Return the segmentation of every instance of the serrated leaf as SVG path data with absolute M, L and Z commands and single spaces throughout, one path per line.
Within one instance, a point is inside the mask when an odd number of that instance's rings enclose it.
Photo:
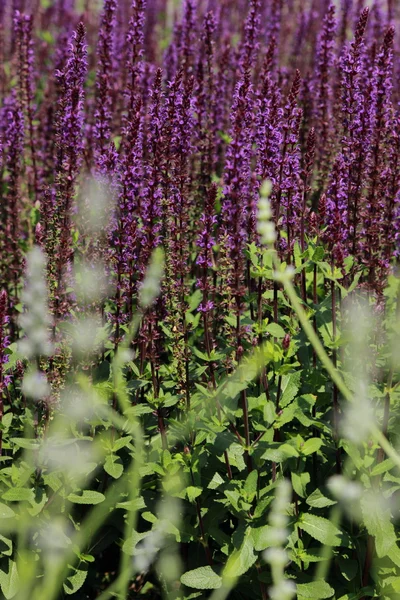
M 112 450 L 115 453 L 119 450 L 127 446 L 131 442 L 132 438 L 131 436 L 125 436 L 116 440 L 113 445 Z
M 83 490 L 80 494 L 76 493 L 72 493 L 66 498 L 71 502 L 75 504 L 81 504 L 96 505 L 104 501 L 105 497 L 102 493 L 90 490 Z
M 395 465 L 394 461 L 391 459 L 387 459 L 385 460 L 374 467 L 371 472 L 370 475 L 372 477 L 383 474 L 384 473 L 392 469 Z
M 109 454 L 106 458 L 103 468 L 104 468 L 105 472 L 115 479 L 117 479 L 122 475 L 123 471 L 123 465 L 121 459 L 117 456 L 113 454 Z
M 137 405 L 129 407 L 129 408 L 125 410 L 124 414 L 132 415 L 136 417 L 141 416 L 145 414 L 149 414 L 154 412 L 153 408 L 147 404 L 137 404 Z
M 6 600 L 13 598 L 18 591 L 19 585 L 19 577 L 16 563 L 10 559 L 8 561 L 8 570 L 6 571 L 0 568 L 0 586 Z
M 258 552 L 260 552 L 268 548 L 273 544 L 273 540 L 270 535 L 271 531 L 271 525 L 266 525 L 256 528 L 252 528 L 251 533 L 253 540 L 254 545 L 254 549 Z
M 306 497 L 306 487 L 310 480 L 310 475 L 307 471 L 299 474 L 292 471 L 291 475 L 292 485 L 294 490 L 299 497 L 304 498 Z
M 296 396 L 299 390 L 300 386 L 300 380 L 301 374 L 298 370 L 297 372 L 288 374 L 282 376 L 281 395 L 279 403 L 282 408 L 286 407 Z
M 312 454 L 318 451 L 324 442 L 319 438 L 311 438 L 304 442 L 304 443 L 300 450 L 303 455 L 307 456 Z
M 372 586 L 368 586 L 361 589 L 359 592 L 346 594 L 340 597 L 338 600 L 360 600 L 365 597 L 376 597 L 376 591 Z
M 0 503 L 0 519 L 4 519 L 13 518 L 15 515 L 15 513 L 10 507 L 3 503 Z
M 254 513 L 254 518 L 258 518 L 264 515 L 264 514 L 269 506 L 273 500 L 273 496 L 266 496 L 262 498 L 261 498 L 259 502 L 257 504 Z
M 216 489 L 225 482 L 224 481 L 224 480 L 218 472 L 214 473 L 213 477 L 207 487 L 212 490 Z
M 323 544 L 330 546 L 340 546 L 342 542 L 342 532 L 332 523 L 328 519 L 311 514 L 302 514 L 298 524 L 298 526 L 312 537 Z
M 202 589 L 206 590 L 209 589 L 219 589 L 222 584 L 222 578 L 209 566 L 204 566 L 187 572 L 182 575 L 180 579 L 181 583 L 186 586 L 191 588 Z
M 27 501 L 34 502 L 34 494 L 33 490 L 26 488 L 14 487 L 16 488 L 11 488 L 5 492 L 2 496 L 3 499 L 10 502 Z
M 358 571 L 359 565 L 357 561 L 349 558 L 347 556 L 345 557 L 339 555 L 337 558 L 337 562 L 340 569 L 342 575 L 346 581 L 352 581 L 356 576 Z
M 391 519 L 390 510 L 386 510 L 380 505 L 379 500 L 367 495 L 360 499 L 361 509 L 364 524 L 369 534 L 375 538 L 375 545 L 377 556 L 380 558 L 384 557 L 396 543 L 397 539 Z
M 330 598 L 334 595 L 335 591 L 327 582 L 321 581 L 315 581 L 309 583 L 301 584 L 297 584 L 296 588 L 299 599 L 302 598 L 306 599 L 307 598 L 315 600 L 322 600 Z
M 7 538 L 0 534 L 0 556 L 11 556 L 13 544 L 11 539 Z
M 192 503 L 200 496 L 202 492 L 202 488 L 194 486 L 188 486 L 186 489 L 186 493 L 188 500 Z
M 316 489 L 306 500 L 306 503 L 310 506 L 314 508 L 323 508 L 335 505 L 336 501 L 330 499 L 324 496 L 320 490 Z
M 35 439 L 19 438 L 10 438 L 10 442 L 24 449 L 37 449 L 40 447 L 40 443 Z
M 257 491 L 258 477 L 258 472 L 254 469 L 247 477 L 244 485 L 244 489 L 247 494 L 251 495 L 255 495 Z
M 244 540 L 240 548 L 233 551 L 228 560 L 224 570 L 224 577 L 231 579 L 241 576 L 248 571 L 257 559 L 257 554 L 254 553 L 254 541 L 253 543 L 251 528 L 247 528 Z
M 129 511 L 136 511 L 146 507 L 145 501 L 144 500 L 142 496 L 132 500 L 117 503 L 116 508 L 120 508 Z
M 88 571 L 86 566 L 83 562 L 78 568 L 70 567 L 71 573 L 66 579 L 65 583 L 63 585 L 64 592 L 68 595 L 75 594 L 83 585 L 86 579 Z
M 285 334 L 285 331 L 279 324 L 275 323 L 270 323 L 266 328 L 266 332 L 270 333 L 274 338 L 280 339 L 284 338 Z
M 123 552 L 130 556 L 134 556 L 136 552 L 136 547 L 139 542 L 150 535 L 150 532 L 146 532 L 140 533 L 134 530 L 130 537 L 126 539 L 122 547 Z
M 298 453 L 296 449 L 288 444 L 281 444 L 277 442 L 271 442 L 267 450 L 262 454 L 261 458 L 267 460 L 275 462 L 282 462 L 287 459 L 293 457 L 298 457 Z
M 396 566 L 400 568 L 400 549 L 397 544 L 394 544 L 390 549 L 387 554 L 387 555 L 390 559 Z

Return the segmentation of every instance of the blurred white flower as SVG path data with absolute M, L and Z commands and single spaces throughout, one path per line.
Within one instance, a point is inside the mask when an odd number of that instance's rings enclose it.
M 40 400 L 44 400 L 50 394 L 51 390 L 47 380 L 46 376 L 43 372 L 36 370 L 26 372 L 23 378 L 22 387 L 22 391 L 25 396 L 31 398 L 36 401 Z
M 161 247 L 155 249 L 151 257 L 149 266 L 148 267 L 145 278 L 140 287 L 139 294 L 139 303 L 142 308 L 147 308 L 152 305 L 159 294 L 161 282 L 164 272 L 164 253 Z
M 25 306 L 25 311 L 21 316 L 19 321 L 20 325 L 24 332 L 25 336 L 19 343 L 19 347 L 22 354 L 31 359 L 42 356 L 50 356 L 53 350 L 49 335 L 49 329 L 52 323 L 48 309 L 48 297 L 45 276 L 46 261 L 42 251 L 38 246 L 34 246 L 27 256 L 26 263 L 26 284 L 21 297 L 22 302 Z

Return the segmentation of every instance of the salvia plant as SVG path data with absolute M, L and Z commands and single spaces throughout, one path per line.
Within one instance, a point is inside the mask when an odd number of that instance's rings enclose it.
M 0 596 L 7 600 L 110 599 L 362 600 L 400 598 L 400 440 L 398 430 L 400 415 L 400 37 L 400 6 L 393 0 L 2 0 L 0 8 Z

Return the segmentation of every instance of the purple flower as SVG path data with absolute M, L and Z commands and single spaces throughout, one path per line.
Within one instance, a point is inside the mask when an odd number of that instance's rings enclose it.
M 4 373 L 4 365 L 9 362 L 9 356 L 6 351 L 10 343 L 8 332 L 8 325 L 9 321 L 8 312 L 8 300 L 6 290 L 1 290 L 0 293 L 0 393 L 2 393 L 5 387 L 7 387 L 10 382 L 10 376 Z
M 229 277 L 229 282 L 235 296 L 241 297 L 243 293 L 244 250 L 247 242 L 247 231 L 248 209 L 251 199 L 251 171 L 252 143 L 252 102 L 251 98 L 252 90 L 247 73 L 239 82 L 236 87 L 233 102 L 231 119 L 232 123 L 230 132 L 231 142 L 228 147 L 225 164 L 222 213 L 222 222 L 223 233 L 226 238 L 228 249 L 228 255 L 231 265 L 231 271 Z
M 116 7 L 116 0 L 105 0 L 97 47 L 98 65 L 96 83 L 96 100 L 94 116 L 94 133 L 98 155 L 103 152 L 110 139 L 110 133 L 112 118 L 112 111 L 113 99 L 112 95 L 113 79 L 114 54 L 115 34 L 114 33 L 116 21 L 115 17 Z
M 87 69 L 87 48 L 85 40 L 85 28 L 80 22 L 70 41 L 68 59 L 63 71 L 56 72 L 56 76 L 60 90 L 63 94 L 57 120 L 58 161 L 55 184 L 55 208 L 53 215 L 52 233 L 47 246 L 48 254 L 57 256 L 50 268 L 50 280 L 52 291 L 55 295 L 55 311 L 57 316 L 65 304 L 61 303 L 63 274 L 70 269 L 73 254 L 71 236 L 71 219 L 75 189 L 75 184 L 82 161 L 83 147 L 84 99 L 84 85 Z
M 128 101 L 128 109 L 133 110 L 136 100 L 138 92 L 138 85 L 142 72 L 144 53 L 144 32 L 145 16 L 146 0 L 132 0 L 132 15 L 129 22 L 128 31 L 126 37 L 126 66 L 127 78 L 126 85 Z
M 330 5 L 329 9 L 325 17 L 322 30 L 318 38 L 316 54 L 316 65 L 311 84 L 312 95 L 314 99 L 312 120 L 318 141 L 317 165 L 320 171 L 319 175 L 320 181 L 319 187 L 322 188 L 328 172 L 329 172 L 329 157 L 331 152 L 330 147 L 332 145 L 333 105 L 333 98 L 332 79 L 331 74 L 334 68 L 334 39 L 336 31 L 335 9 L 334 5 Z

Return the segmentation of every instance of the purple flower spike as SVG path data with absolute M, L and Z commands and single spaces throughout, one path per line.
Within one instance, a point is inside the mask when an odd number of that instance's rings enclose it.
M 112 96 L 113 80 L 112 69 L 113 71 L 113 56 L 115 40 L 114 37 L 115 24 L 116 0 L 105 0 L 97 47 L 98 63 L 98 67 L 96 83 L 96 100 L 94 117 L 95 121 L 94 126 L 94 133 L 98 154 L 102 154 L 110 140 L 110 129 L 112 118 L 112 108 L 113 100 Z
M 9 337 L 7 333 L 9 320 L 8 313 L 8 300 L 6 291 L 2 290 L 0 293 L 0 395 L 10 382 L 10 376 L 4 373 L 4 365 L 9 362 L 9 357 L 6 351 L 10 343 Z

